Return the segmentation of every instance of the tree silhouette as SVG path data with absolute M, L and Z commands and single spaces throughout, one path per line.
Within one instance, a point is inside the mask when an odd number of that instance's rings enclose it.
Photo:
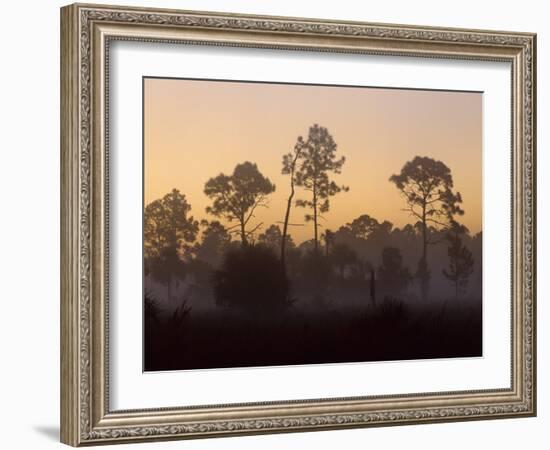
M 266 177 L 261 174 L 256 164 L 249 162 L 245 162 L 236 166 L 232 175 L 221 174 L 214 178 L 209 179 L 205 184 L 204 193 L 213 200 L 212 205 L 206 208 L 206 212 L 218 217 L 223 217 L 230 222 L 237 222 L 238 231 L 240 235 L 242 246 L 247 245 L 249 236 L 253 234 L 262 224 L 257 224 L 251 230 L 247 229 L 256 209 L 267 205 L 267 196 L 275 191 L 275 185 Z M 231 227 L 227 229 L 230 231 L 235 227 Z
M 353 220 L 351 223 L 346 224 L 346 226 L 354 237 L 358 238 L 367 239 L 380 225 L 378 221 L 367 214 L 364 214 Z
M 341 243 L 336 243 L 332 248 L 330 252 L 330 259 L 333 264 L 338 268 L 341 280 L 344 279 L 345 268 L 349 265 L 355 264 L 357 261 L 357 255 L 350 247 L 345 244 Z
M 179 252 L 184 248 L 185 244 L 195 240 L 198 230 L 198 223 L 192 216 L 188 216 L 191 208 L 186 199 L 185 195 L 181 194 L 178 189 L 174 189 L 161 199 L 156 200 L 146 206 L 144 213 L 144 252 L 146 258 L 153 258 L 160 257 L 164 250 L 168 249 Z
M 363 214 L 341 228 L 342 234 L 348 233 L 355 239 L 367 241 L 370 244 L 371 248 L 373 244 L 386 244 L 390 237 L 393 228 L 393 224 L 386 220 L 381 223 L 377 220 L 367 214 Z
M 416 156 L 413 160 L 406 163 L 399 174 L 395 174 L 390 177 L 390 181 L 395 184 L 404 198 L 407 205 L 405 211 L 418 220 L 421 228 L 422 240 L 422 254 L 419 262 L 417 275 L 420 280 L 422 294 L 425 299 L 428 294 L 430 278 L 427 259 L 427 252 L 428 246 L 437 242 L 431 239 L 430 227 L 436 230 L 447 228 L 454 215 L 461 215 L 465 212 L 459 207 L 462 200 L 459 192 L 453 193 L 453 180 L 450 169 L 442 162 L 428 157 L 422 157 Z
M 448 245 L 449 267 L 442 270 L 443 275 L 454 285 L 455 295 L 455 299 L 458 299 L 459 295 L 463 293 L 466 289 L 470 275 L 473 273 L 474 260 L 472 256 L 472 252 L 463 244 L 461 236 L 468 232 L 466 227 L 453 221 L 447 234 Z
M 177 285 L 185 276 L 185 265 L 181 258 L 183 252 L 188 249 L 188 243 L 195 240 L 198 230 L 198 223 L 193 217 L 188 215 L 191 209 L 184 195 L 180 193 L 176 188 L 161 199 L 156 200 L 146 206 L 144 214 L 144 250 L 146 270 L 158 281 L 166 286 L 168 299 L 173 300 L 172 296 L 173 284 Z
M 263 233 L 259 234 L 257 242 L 270 248 L 277 253 L 282 250 L 282 245 L 283 235 L 279 226 L 273 224 L 268 227 Z M 290 235 L 287 235 L 286 240 L 286 247 L 289 249 L 295 249 L 295 244 Z
M 340 174 L 346 157 L 336 158 L 337 144 L 327 129 L 316 124 L 309 128 L 309 135 L 300 153 L 299 164 L 295 174 L 295 184 L 311 193 L 311 199 L 300 199 L 296 201 L 296 206 L 312 209 L 312 214 L 305 214 L 305 220 L 314 222 L 314 243 L 315 253 L 319 252 L 318 222 L 322 214 L 329 211 L 329 198 L 342 191 L 348 191 L 348 187 L 338 185 L 329 178 L 330 173 Z
M 286 250 L 288 231 L 288 224 L 292 202 L 295 192 L 295 177 L 296 165 L 300 157 L 304 147 L 304 142 L 302 136 L 299 136 L 292 152 L 287 153 L 283 157 L 282 166 L 283 164 L 282 174 L 286 175 L 290 175 L 290 192 L 287 201 L 281 241 L 281 251 L 280 251 L 282 267 L 286 271 Z
M 213 267 L 217 266 L 220 261 L 223 254 L 227 249 L 231 241 L 231 237 L 225 228 L 220 222 L 216 220 L 209 222 L 206 220 L 201 220 L 201 226 L 203 227 L 202 236 L 202 241 L 194 246 L 195 257 Z
M 382 264 L 378 271 L 378 279 L 382 289 L 389 294 L 396 295 L 400 293 L 406 289 L 411 279 L 408 269 L 402 266 L 402 257 L 401 252 L 398 248 L 392 247 L 385 247 L 382 252 Z
M 379 222 L 374 218 L 367 214 L 363 214 L 341 227 L 333 234 L 332 240 L 335 242 L 344 243 L 355 250 L 360 260 L 364 262 L 371 261 L 378 266 L 378 261 L 372 259 L 375 254 L 375 258 L 379 258 L 384 247 L 390 245 L 393 239 L 393 224 L 388 221 Z M 362 274 L 362 269 L 358 266 L 357 275 Z

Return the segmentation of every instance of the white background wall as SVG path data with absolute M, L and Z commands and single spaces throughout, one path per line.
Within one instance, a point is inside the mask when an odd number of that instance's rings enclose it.
M 59 381 L 59 8 L 64 3 L 57 1 L 23 1 L 2 4 L 0 92 L 0 340 L 1 357 L 0 382 L 1 447 L 8 449 L 24 448 L 43 449 L 58 447 Z M 549 290 L 545 280 L 549 264 L 542 256 L 550 249 L 548 233 L 550 215 L 543 199 L 550 186 L 550 179 L 543 174 L 549 169 L 548 140 L 545 125 L 550 119 L 550 94 L 545 80 L 550 79 L 550 33 L 547 29 L 550 15 L 545 8 L 547 2 L 476 1 L 464 0 L 460 2 L 423 1 L 362 2 L 349 0 L 311 2 L 295 0 L 190 0 L 153 2 L 134 0 L 132 5 L 206 10 L 411 24 L 530 31 L 538 33 L 538 132 L 539 214 L 538 218 L 539 324 L 538 340 L 539 350 L 539 416 L 535 418 L 278 435 L 150 444 L 144 444 L 142 448 L 234 449 L 279 448 L 396 448 L 453 449 L 480 448 L 485 444 L 503 449 L 532 448 L 547 448 L 550 423 L 549 360 L 549 309 L 545 301 Z

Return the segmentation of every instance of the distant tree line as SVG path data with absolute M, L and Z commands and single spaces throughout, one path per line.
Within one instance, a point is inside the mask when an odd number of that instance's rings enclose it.
M 442 162 L 428 157 L 416 157 L 405 163 L 400 172 L 388 178 L 402 195 L 405 209 L 414 222 L 399 229 L 387 221 L 380 222 L 366 213 L 335 230 L 321 229 L 321 221 L 330 210 L 331 198 L 350 189 L 333 181 L 332 175 L 341 173 L 346 160 L 338 154 L 337 144 L 327 128 L 315 124 L 310 127 L 307 138 L 298 137 L 292 150 L 283 156 L 281 172 L 289 179 L 287 202 L 281 209 L 280 223 L 266 225 L 257 221 L 257 209 L 271 207 L 269 197 L 277 188 L 254 163 L 247 161 L 237 164 L 230 175 L 221 173 L 205 182 L 204 193 L 212 202 L 205 210 L 214 220 L 195 220 L 186 197 L 176 189 L 147 205 L 144 211 L 144 253 L 146 273 L 168 287 L 168 293 L 190 272 L 208 274 L 214 286 L 217 302 L 221 305 L 237 304 L 250 308 L 262 298 L 265 304 L 292 305 L 292 283 L 307 283 L 319 290 L 331 279 L 338 283 L 365 283 L 375 275 L 380 290 L 397 296 L 417 281 L 422 298 L 429 298 L 431 274 L 430 268 L 430 249 L 444 246 L 447 250 L 447 265 L 440 273 L 453 289 L 456 299 L 464 294 L 475 268 L 476 255 L 481 254 L 481 234 L 470 236 L 469 231 L 455 219 L 463 214 L 461 193 L 454 191 L 453 180 L 450 169 Z M 291 227 L 304 225 L 290 223 L 292 207 L 305 208 L 304 222 L 312 224 L 312 239 L 297 245 L 292 238 Z M 416 260 L 416 270 L 411 273 L 412 261 Z

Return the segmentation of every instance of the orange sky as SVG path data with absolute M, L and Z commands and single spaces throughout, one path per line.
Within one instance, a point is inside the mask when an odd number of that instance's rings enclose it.
M 258 211 L 257 220 L 267 226 L 283 219 L 289 188 L 288 176 L 281 175 L 281 156 L 292 149 L 299 134 L 307 138 L 308 127 L 315 123 L 327 127 L 338 145 L 338 154 L 347 157 L 341 175 L 333 176 L 337 183 L 349 186 L 350 190 L 331 198 L 331 207 L 323 226 L 334 230 L 362 214 L 368 214 L 380 221 L 389 220 L 399 227 L 414 220 L 403 210 L 404 204 L 396 188 L 388 179 L 415 155 L 428 156 L 443 161 L 452 171 L 455 187 L 462 195 L 465 214 L 460 220 L 474 233 L 481 231 L 482 171 L 482 95 L 478 93 L 273 84 L 160 79 L 147 78 L 144 82 L 144 142 L 145 204 L 149 203 L 176 188 L 186 195 L 196 219 L 214 219 L 204 211 L 210 202 L 203 192 L 205 181 L 220 173 L 231 174 L 236 164 L 246 161 L 255 162 L 262 173 L 276 185 L 276 190 L 270 197 L 269 207 Z M 304 227 L 292 227 L 291 234 L 297 243 L 312 238 L 312 224 Z M 290 221 L 303 224 L 304 208 L 293 208 Z M 303 198 L 304 192 L 299 189 L 295 198 Z

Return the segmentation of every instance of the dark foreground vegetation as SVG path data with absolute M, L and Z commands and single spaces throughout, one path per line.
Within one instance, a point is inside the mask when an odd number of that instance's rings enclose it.
M 368 305 L 361 309 L 350 309 L 341 311 L 330 309 L 317 313 L 310 313 L 290 310 L 254 318 L 229 310 L 214 315 L 209 312 L 194 315 L 193 320 L 172 316 L 146 321 L 145 369 L 149 371 L 259 366 L 400 360 L 482 356 L 482 337 L 481 306 L 446 306 L 414 308 L 407 307 L 398 300 L 389 298 L 375 306 Z

